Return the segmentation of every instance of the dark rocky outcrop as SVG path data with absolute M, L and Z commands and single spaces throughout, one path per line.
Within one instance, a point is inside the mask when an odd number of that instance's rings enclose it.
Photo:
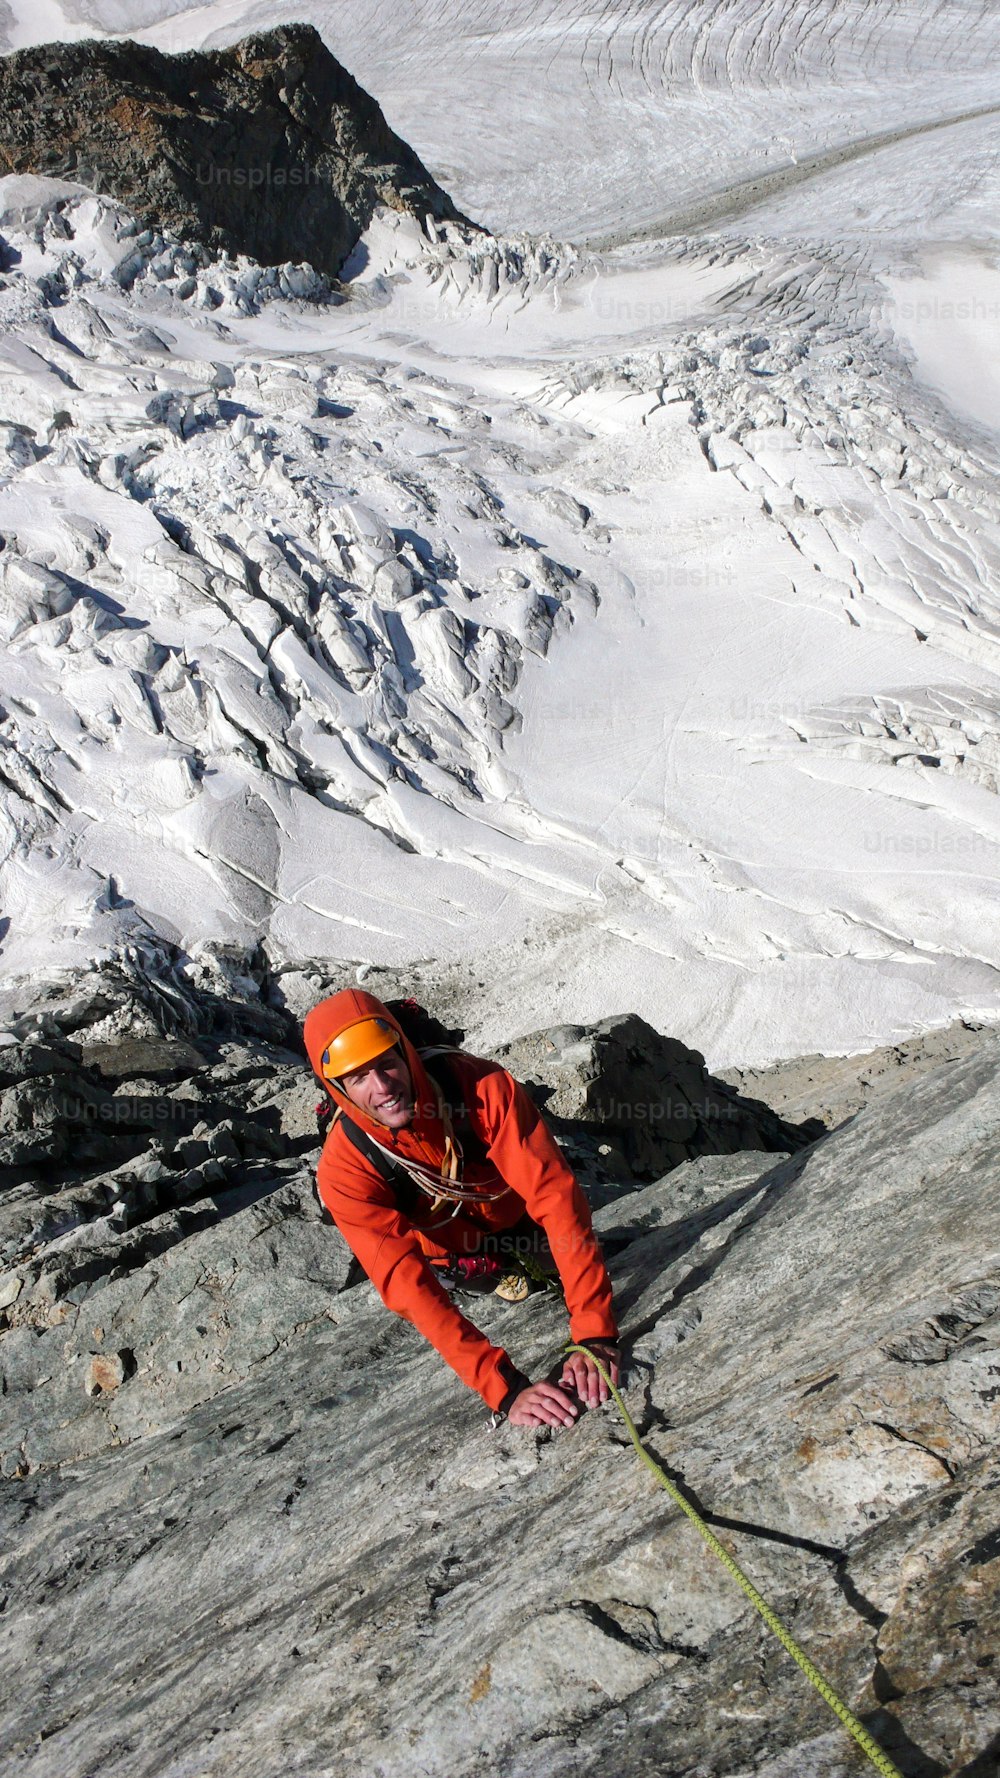
M 306 260 L 321 271 L 334 276 L 370 221 L 376 204 L 455 221 L 459 214 L 412 150 L 390 130 L 376 102 L 341 68 L 313 27 L 295 24 L 249 36 L 230 48 L 169 56 L 133 41 L 85 41 L 25 48 L 0 60 L 0 173 L 37 173 L 70 179 L 123 201 L 146 225 L 269 264 Z

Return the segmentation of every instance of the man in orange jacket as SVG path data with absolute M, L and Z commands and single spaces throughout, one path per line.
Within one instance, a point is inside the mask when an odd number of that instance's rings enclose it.
M 318 1170 L 318 1194 L 387 1306 L 413 1324 L 490 1409 L 520 1426 L 572 1425 L 581 1408 L 607 1399 L 608 1389 L 591 1357 L 570 1355 L 557 1382 L 533 1382 L 465 1318 L 436 1277 L 434 1263 L 517 1249 L 518 1237 L 545 1241 L 564 1284 L 572 1341 L 589 1345 L 617 1382 L 619 1357 L 610 1283 L 583 1193 L 529 1096 L 503 1067 L 458 1051 L 447 1052 L 447 1068 L 463 1102 L 457 1123 L 445 1096 L 401 1026 L 382 1002 L 362 990 L 348 989 L 323 1001 L 307 1015 L 304 1032 L 309 1059 L 338 1111 L 323 1148 Z

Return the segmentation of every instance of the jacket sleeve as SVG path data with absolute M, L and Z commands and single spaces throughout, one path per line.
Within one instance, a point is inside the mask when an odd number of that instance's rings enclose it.
M 532 1100 L 507 1071 L 496 1066 L 480 1076 L 474 1089 L 479 1102 L 480 1114 L 489 1136 L 489 1153 L 499 1172 L 523 1200 L 529 1215 L 544 1228 L 564 1286 L 573 1341 L 617 1338 L 610 1280 L 593 1230 L 589 1203 Z
M 373 1173 L 352 1164 L 353 1156 L 329 1153 L 337 1139 L 335 1129 L 325 1146 L 318 1170 L 319 1196 L 387 1307 L 416 1327 L 469 1387 L 477 1391 L 490 1409 L 499 1409 L 516 1390 L 528 1386 L 529 1379 L 517 1370 L 503 1349 L 496 1347 L 462 1315 L 435 1277 L 421 1248 L 415 1229 L 397 1209 L 390 1189 Z

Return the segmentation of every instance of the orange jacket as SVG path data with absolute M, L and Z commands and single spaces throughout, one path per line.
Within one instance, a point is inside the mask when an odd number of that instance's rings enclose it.
M 422 1195 L 413 1211 L 403 1215 L 391 1187 L 345 1135 L 337 1119 L 328 1136 L 317 1168 L 320 1197 L 387 1306 L 411 1322 L 490 1408 L 498 1408 L 521 1377 L 507 1356 L 467 1320 L 435 1277 L 427 1256 L 474 1252 L 488 1233 L 511 1227 L 527 1212 L 545 1231 L 564 1286 L 573 1341 L 617 1337 L 611 1287 L 592 1225 L 587 1200 L 529 1096 L 500 1065 L 458 1051 L 448 1058 L 461 1085 L 472 1126 L 488 1150 L 488 1161 L 465 1163 L 462 1186 L 497 1185 L 497 1175 L 512 1188 L 497 1200 L 464 1206 L 457 1216 L 447 1202 L 434 1211 Z M 331 1082 L 322 1083 L 342 1113 L 394 1153 L 439 1167 L 446 1139 L 433 1087 L 418 1053 L 382 1002 L 362 990 L 348 989 L 320 1003 L 306 1017 L 304 1035 L 310 1061 L 322 1080 L 320 1057 L 331 1037 L 353 1020 L 371 1015 L 387 1019 L 400 1034 L 413 1085 L 415 1112 L 411 1124 L 394 1133 L 357 1107 Z

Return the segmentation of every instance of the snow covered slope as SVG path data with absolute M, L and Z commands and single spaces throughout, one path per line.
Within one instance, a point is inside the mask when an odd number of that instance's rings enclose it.
M 474 1009 L 478 1037 L 629 1007 L 704 1049 L 711 1064 L 866 1046 L 963 1013 L 998 1016 L 994 886 L 998 859 L 998 445 L 982 390 L 996 368 L 995 319 L 966 316 L 959 355 L 942 313 L 970 290 L 989 309 L 997 140 L 988 75 L 992 10 L 969 7 L 610 7 L 597 19 L 569 7 L 397 9 L 392 32 L 351 4 L 307 14 L 463 206 L 489 220 L 623 240 L 599 250 L 544 240 L 471 238 L 383 214 L 354 258 L 350 300 L 331 303 L 303 269 L 203 264 L 173 243 L 143 239 L 111 202 L 18 180 L 0 187 L 6 255 L 0 314 L 6 456 L 0 481 L 4 828 L 2 969 L 20 977 L 158 934 L 187 947 L 265 943 L 272 957 L 398 964 L 429 958 Z M 231 40 L 260 16 L 224 4 L 162 19 L 123 5 L 87 17 L 171 47 Z

